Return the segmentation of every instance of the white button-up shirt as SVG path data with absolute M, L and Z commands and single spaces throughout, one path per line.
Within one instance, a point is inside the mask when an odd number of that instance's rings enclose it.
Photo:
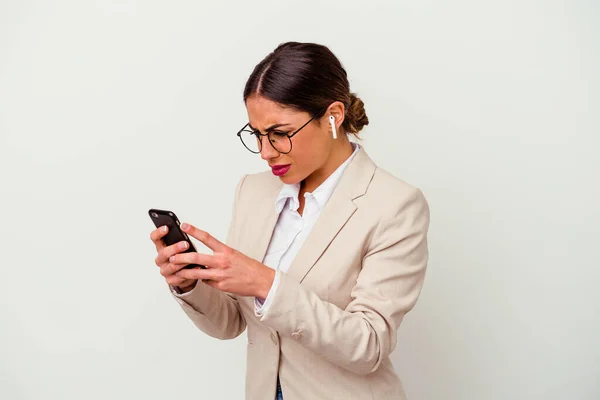
M 279 217 L 273 232 L 263 263 L 276 271 L 275 279 L 264 303 L 259 299 L 255 298 L 255 311 L 258 316 L 262 315 L 270 305 L 278 286 L 280 274 L 287 272 L 292 262 L 311 231 L 321 212 L 330 198 L 344 171 L 360 148 L 357 144 L 352 143 L 354 150 L 351 156 L 341 165 L 312 193 L 308 192 L 304 194 L 305 203 L 302 215 L 298 212 L 300 184 L 284 184 L 277 198 L 275 206 Z

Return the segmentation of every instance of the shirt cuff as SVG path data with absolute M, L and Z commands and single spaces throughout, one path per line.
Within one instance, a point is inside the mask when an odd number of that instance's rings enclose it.
M 198 282 L 196 282 L 196 283 L 192 289 L 193 290 L 183 293 L 179 287 L 171 286 L 169 285 L 171 291 L 173 295 L 179 298 L 181 298 L 190 297 L 192 292 L 195 290 L 198 285 Z
M 255 312 L 256 316 L 260 317 L 266 312 L 270 305 L 277 289 L 280 278 L 280 271 L 276 269 L 276 273 L 271 287 L 265 300 L 261 299 L 255 297 Z

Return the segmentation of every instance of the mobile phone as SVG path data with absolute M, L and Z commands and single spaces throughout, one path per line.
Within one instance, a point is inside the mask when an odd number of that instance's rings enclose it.
M 163 243 L 167 246 L 175 244 L 182 241 L 186 241 L 189 246 L 183 253 L 192 252 L 198 252 L 186 233 L 181 230 L 179 220 L 174 212 L 166 210 L 154 209 L 150 209 L 148 212 L 156 228 L 166 225 L 168 228 L 168 232 L 162 239 Z M 183 268 L 196 268 L 194 267 L 206 268 L 205 266 L 196 264 L 189 264 Z

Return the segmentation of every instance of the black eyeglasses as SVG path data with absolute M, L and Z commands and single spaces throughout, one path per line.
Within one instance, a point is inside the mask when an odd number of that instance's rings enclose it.
M 257 154 L 261 152 L 262 148 L 262 137 L 267 136 L 270 144 L 277 151 L 282 154 L 287 154 L 291 152 L 292 148 L 292 142 L 291 138 L 316 118 L 316 114 L 308 121 L 298 129 L 292 133 L 284 132 L 273 130 L 263 134 L 256 130 L 248 129 L 249 123 L 246 124 L 237 134 L 245 147 L 252 153 Z

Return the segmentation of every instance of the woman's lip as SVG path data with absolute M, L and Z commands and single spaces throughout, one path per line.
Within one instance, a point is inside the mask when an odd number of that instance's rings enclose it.
M 287 164 L 289 165 L 277 165 L 271 166 L 273 174 L 277 176 L 282 176 L 286 174 L 290 168 L 291 165 Z

